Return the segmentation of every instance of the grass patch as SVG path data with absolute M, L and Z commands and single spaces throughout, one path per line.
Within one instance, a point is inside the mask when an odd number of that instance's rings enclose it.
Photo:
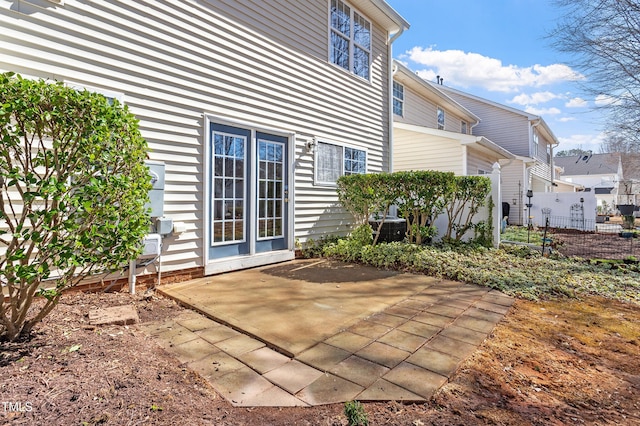
M 373 246 L 359 244 L 347 238 L 324 246 L 323 255 L 347 261 L 353 261 L 382 268 L 402 270 L 470 283 L 497 289 L 512 296 L 533 300 L 561 297 L 576 297 L 589 294 L 640 304 L 640 273 L 632 268 L 617 268 L 607 263 L 596 263 L 557 256 L 543 257 L 539 251 L 523 246 L 507 246 L 497 249 L 465 246 L 457 247 L 444 247 L 420 246 L 403 243 L 384 243 Z
M 532 244 L 538 245 L 542 245 L 543 235 L 543 231 L 539 230 L 535 228 L 528 231 L 527 227 L 521 226 L 508 226 L 501 235 L 501 240 L 508 241 L 526 243 L 528 242 Z

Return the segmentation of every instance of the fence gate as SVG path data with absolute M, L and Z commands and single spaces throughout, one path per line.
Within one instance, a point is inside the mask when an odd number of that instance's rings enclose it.
M 576 203 L 571 206 L 570 211 L 571 224 L 571 228 L 576 229 L 584 230 L 585 219 L 584 216 L 584 208 L 582 203 Z

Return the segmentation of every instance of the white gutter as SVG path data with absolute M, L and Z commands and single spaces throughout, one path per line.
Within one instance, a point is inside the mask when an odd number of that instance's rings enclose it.
M 393 101 L 393 83 L 394 81 L 393 76 L 397 70 L 396 67 L 394 71 L 394 61 L 392 58 L 392 44 L 408 27 L 401 25 L 399 30 L 390 37 L 389 38 L 387 44 L 388 66 L 388 141 L 389 139 L 388 146 L 388 172 L 393 173 L 393 146 L 394 134 L 393 130 L 394 124 Z

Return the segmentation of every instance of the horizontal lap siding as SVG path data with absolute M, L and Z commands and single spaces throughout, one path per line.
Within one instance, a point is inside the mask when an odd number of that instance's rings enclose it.
M 453 172 L 458 175 L 462 174 L 462 149 L 458 141 L 449 140 L 398 129 L 394 129 L 394 171 L 421 170 L 427 170 L 448 171 Z
M 477 174 L 479 169 L 484 171 L 488 173 L 491 173 L 493 169 L 493 164 L 497 162 L 498 158 L 489 155 L 483 152 L 476 150 L 472 148 L 468 148 L 468 155 L 467 159 L 468 169 L 468 175 L 473 175 Z
M 437 109 L 436 105 L 418 94 L 415 90 L 405 85 L 404 88 L 404 108 L 403 117 L 395 116 L 394 120 L 398 122 L 433 128 L 437 128 Z
M 485 137 L 514 154 L 524 156 L 529 156 L 529 123 L 526 117 L 475 99 L 461 95 L 455 92 L 446 91 L 452 98 L 468 109 L 474 114 L 479 117 L 481 121 L 473 129 L 473 134 L 479 136 Z
M 25 2 L 4 2 L 0 7 L 0 70 L 12 70 L 33 77 L 57 79 L 124 94 L 125 102 L 140 121 L 140 128 L 151 149 L 150 159 L 166 162 L 165 216 L 186 224 L 186 233 L 165 239 L 164 271 L 202 266 L 204 229 L 204 144 L 206 140 L 204 114 L 296 133 L 295 166 L 296 237 L 310 234 L 311 230 L 331 232 L 343 230 L 349 218 L 341 211 L 337 216 L 335 189 L 313 186 L 313 156 L 304 149 L 304 144 L 316 136 L 367 149 L 369 171 L 380 171 L 387 168 L 388 115 L 386 34 L 374 22 L 372 80 L 364 81 L 328 63 L 328 2 L 323 0 L 301 2 L 296 0 L 250 1 L 112 1 L 86 2 L 67 0 L 63 6 L 40 8 Z

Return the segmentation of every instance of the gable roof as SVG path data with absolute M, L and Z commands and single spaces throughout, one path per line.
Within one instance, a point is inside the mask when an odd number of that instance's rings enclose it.
M 620 154 L 607 153 L 601 154 L 596 154 L 586 153 L 585 155 L 564 157 L 554 157 L 555 165 L 563 168 L 562 176 L 589 175 L 609 175 L 618 174 L 621 158 Z
M 484 98 L 443 85 L 436 85 L 440 90 L 446 93 L 452 93 L 460 96 L 469 98 L 492 106 L 524 117 L 535 126 L 538 126 L 546 140 L 550 141 L 552 145 L 559 145 L 559 141 L 542 117 L 538 115 L 533 114 Z

